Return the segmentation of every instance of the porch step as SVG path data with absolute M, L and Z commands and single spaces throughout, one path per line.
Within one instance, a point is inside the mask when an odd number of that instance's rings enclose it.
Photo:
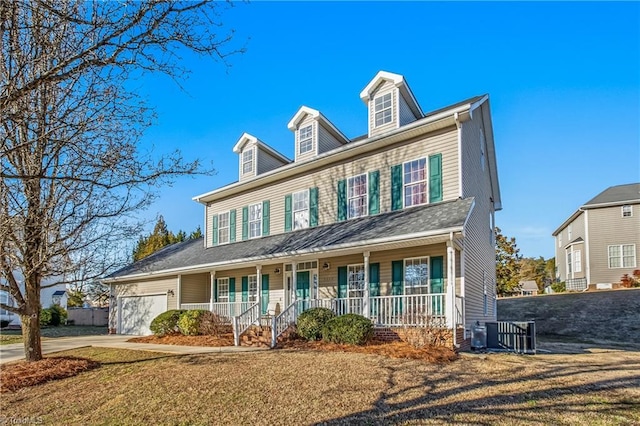
M 271 347 L 271 327 L 263 326 L 252 326 L 244 333 L 242 335 L 240 339 L 240 345 L 248 347 Z M 277 343 L 279 343 L 290 340 L 296 337 L 295 327 L 290 327 L 277 338 Z

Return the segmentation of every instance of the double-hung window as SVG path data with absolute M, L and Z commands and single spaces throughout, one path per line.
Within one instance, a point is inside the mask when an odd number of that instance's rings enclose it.
M 581 272 L 581 250 L 574 250 L 573 255 L 573 269 L 575 273 Z
M 632 217 L 632 206 L 630 205 L 623 205 L 622 208 L 622 217 Z
M 404 272 L 405 294 L 424 294 L 429 293 L 429 282 L 428 257 L 422 257 L 418 258 L 404 259 Z
M 368 211 L 367 177 L 366 173 L 361 175 L 355 176 L 348 179 L 347 184 L 348 212 L 348 219 L 366 216 Z
M 635 244 L 624 244 L 620 245 L 612 245 L 608 246 L 609 268 L 636 268 L 636 256 L 635 254 L 636 248 Z
M 242 173 L 245 174 L 251 173 L 253 170 L 253 148 L 250 148 L 242 152 Z
M 570 277 L 573 271 L 572 253 L 573 252 L 569 251 L 567 253 L 567 273 Z
M 218 291 L 217 298 L 218 302 L 228 302 L 229 300 L 229 278 L 218 278 L 217 281 L 217 293 Z
M 347 298 L 359 298 L 363 297 L 364 293 L 365 282 L 364 265 L 362 264 L 355 265 L 348 265 L 348 279 Z
M 408 162 L 403 164 L 403 183 L 404 207 L 407 207 L 419 205 L 427 203 L 427 174 L 426 157 Z
M 249 238 L 256 238 L 262 236 L 262 203 L 257 203 L 249 206 Z
M 375 128 L 391 122 L 392 120 L 392 93 L 388 93 L 378 97 L 374 99 L 375 124 Z
M 248 301 L 253 302 L 257 301 L 258 288 L 257 279 L 257 275 L 249 275 L 248 278 Z
M 10 295 L 8 293 L 4 292 L 0 292 L 0 303 L 2 303 L 9 306 L 13 306 L 12 299 Z M 12 316 L 13 314 L 12 312 L 5 309 L 0 308 L 0 315 Z
M 230 239 L 230 229 L 229 212 L 226 212 L 218 214 L 218 244 L 222 244 L 229 243 Z
M 299 136 L 299 154 L 303 154 L 309 152 L 313 150 L 313 128 L 312 124 L 302 128 L 298 130 Z
M 293 229 L 295 230 L 307 228 L 309 227 L 309 190 L 305 190 L 299 192 L 293 193 Z

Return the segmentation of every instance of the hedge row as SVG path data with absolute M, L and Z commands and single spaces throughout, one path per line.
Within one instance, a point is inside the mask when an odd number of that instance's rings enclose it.
M 204 310 L 169 310 L 159 315 L 153 319 L 150 325 L 150 329 L 155 335 L 160 336 L 175 334 L 190 335 L 212 335 L 219 336 L 226 331 L 228 331 L 229 324 L 216 314 L 212 312 Z

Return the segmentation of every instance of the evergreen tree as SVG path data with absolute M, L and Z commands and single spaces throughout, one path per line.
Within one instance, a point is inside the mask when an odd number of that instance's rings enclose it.
M 160 215 L 154 227 L 153 232 L 145 236 L 140 236 L 137 244 L 133 250 L 133 261 L 137 261 L 144 258 L 166 246 L 172 244 L 185 241 L 188 239 L 201 238 L 202 236 L 202 232 L 199 226 L 187 237 L 187 233 L 180 229 L 177 234 L 174 235 L 171 231 L 168 230 L 166 223 L 162 215 Z
M 520 270 L 520 261 L 521 257 L 514 237 L 508 238 L 502 234 L 500 229 L 496 227 L 496 290 L 498 295 L 503 296 L 511 294 L 515 291 L 519 284 Z

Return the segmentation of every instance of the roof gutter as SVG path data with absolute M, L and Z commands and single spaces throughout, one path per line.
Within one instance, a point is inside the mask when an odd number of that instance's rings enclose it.
M 105 278 L 101 280 L 102 283 L 107 284 L 129 281 L 136 279 L 143 279 L 153 277 L 159 277 L 167 275 L 173 275 L 185 272 L 191 272 L 193 273 L 211 271 L 213 269 L 222 267 L 227 268 L 244 264 L 275 260 L 317 254 L 321 253 L 325 254 L 347 249 L 360 248 L 376 246 L 402 241 L 408 241 L 437 236 L 441 235 L 448 236 L 454 233 L 462 232 L 463 226 L 457 226 L 448 228 L 415 233 L 400 235 L 392 237 L 386 237 L 341 244 L 329 247 L 321 247 L 310 249 L 288 251 L 270 255 L 249 257 L 231 261 L 206 263 L 206 264 L 155 271 L 144 273 L 134 274 L 111 278 Z

